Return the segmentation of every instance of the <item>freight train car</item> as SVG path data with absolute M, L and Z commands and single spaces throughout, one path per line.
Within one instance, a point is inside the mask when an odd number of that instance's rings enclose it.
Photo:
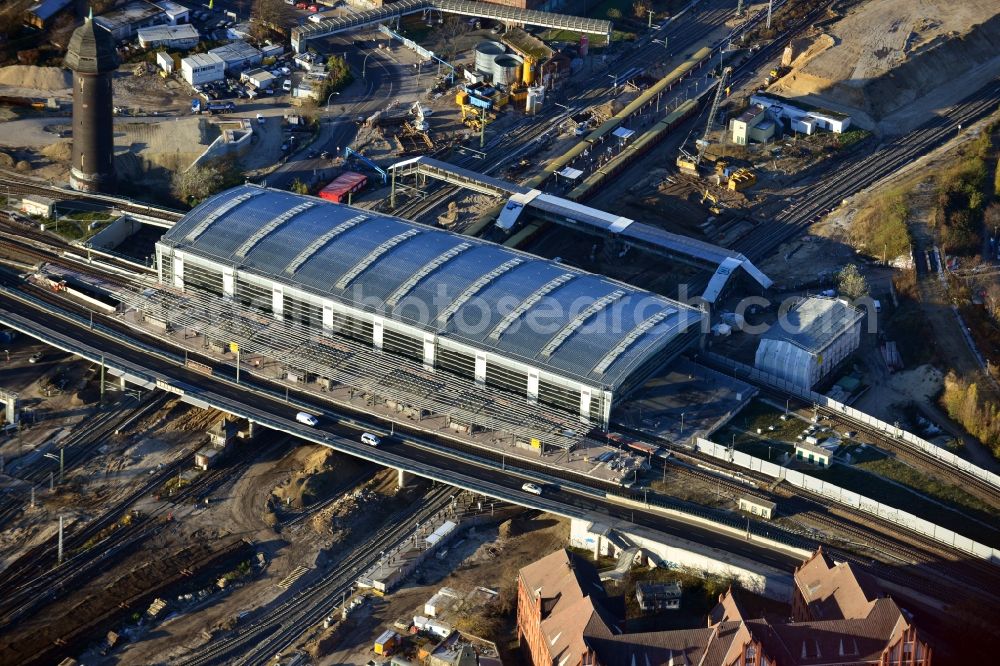
M 606 164 L 594 172 L 567 194 L 565 198 L 575 201 L 582 201 L 596 193 L 597 189 L 608 180 L 660 142 L 676 127 L 694 114 L 699 104 L 694 100 L 687 100 L 653 127 Z
M 703 46 L 684 62 L 643 92 L 631 102 L 575 145 L 563 155 L 555 159 L 536 176 L 524 184 L 530 188 L 538 188 L 554 174 L 567 166 L 578 156 L 601 141 L 624 123 L 631 116 L 646 105 L 654 102 L 658 96 L 670 90 L 678 82 L 691 71 L 702 64 L 711 56 L 712 50 L 710 46 Z

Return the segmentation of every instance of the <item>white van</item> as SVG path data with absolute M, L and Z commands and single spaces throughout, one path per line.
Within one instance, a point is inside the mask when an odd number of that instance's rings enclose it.
M 378 447 L 381 441 L 379 437 L 371 433 L 366 432 L 361 435 L 361 442 L 373 447 Z
M 319 422 L 317 418 L 313 415 L 305 412 L 298 412 L 296 415 L 296 420 L 301 423 L 313 427 L 317 426 Z

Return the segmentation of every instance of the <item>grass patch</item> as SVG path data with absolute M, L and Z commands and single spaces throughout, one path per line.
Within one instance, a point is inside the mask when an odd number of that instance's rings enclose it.
M 75 211 L 63 216 L 63 219 L 67 219 L 79 221 L 85 221 L 89 222 L 94 221 L 109 221 L 114 217 L 110 214 L 96 211 Z
M 869 199 L 865 207 L 860 210 L 851 223 L 850 235 L 852 244 L 857 248 L 865 250 L 870 256 L 883 257 L 890 260 L 910 253 L 910 238 L 906 222 L 909 214 L 909 209 L 906 202 L 909 192 L 903 189 L 894 189 Z
M 111 221 L 111 217 L 107 215 L 104 219 L 96 218 L 89 218 L 77 219 L 66 216 L 52 223 L 50 227 L 47 223 L 45 227 L 65 240 L 70 242 L 88 238 L 92 236 L 108 225 Z M 93 215 L 90 213 L 80 213 L 83 215 Z
M 781 420 L 783 411 L 759 400 L 753 400 L 732 420 L 743 430 L 736 429 L 737 435 L 737 443 L 744 441 L 758 441 L 761 437 L 774 441 L 794 443 L 798 434 L 807 427 L 806 423 L 792 413 L 786 421 Z M 756 436 L 757 429 L 761 430 L 760 436 Z M 771 426 L 775 430 L 768 430 Z
M 871 132 L 863 129 L 851 129 L 836 136 L 837 145 L 842 149 L 845 149 L 866 139 L 871 136 Z
M 974 514 L 979 520 L 996 522 L 996 512 L 972 511 L 966 506 L 955 506 L 949 502 L 936 498 L 944 504 L 954 506 L 954 511 L 929 500 L 917 491 L 891 483 L 887 483 L 873 473 L 838 464 L 825 469 L 805 469 L 805 473 L 837 485 L 889 506 L 908 512 L 939 525 L 946 526 L 965 536 L 993 547 L 1000 545 L 1000 532 L 969 518 L 965 514 Z M 880 465 L 873 462 L 864 465 Z M 923 481 L 921 485 L 930 486 Z
M 79 240 L 85 237 L 87 233 L 84 226 L 82 227 L 78 222 L 70 220 L 59 220 L 53 224 L 51 230 L 66 241 L 74 241 Z
M 1000 515 L 1000 511 L 965 491 L 961 488 L 924 473 L 896 459 L 889 457 L 882 457 L 878 459 L 854 463 L 857 467 L 893 480 L 915 489 L 935 499 L 955 506 L 995 515 Z
M 602 555 L 596 562 L 593 558 L 593 551 L 588 549 L 568 545 L 566 549 L 593 564 L 596 569 L 603 570 L 613 568 L 617 565 L 617 558 Z

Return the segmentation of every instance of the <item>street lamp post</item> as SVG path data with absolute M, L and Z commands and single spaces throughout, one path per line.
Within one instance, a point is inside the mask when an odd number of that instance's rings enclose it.
M 333 91 L 328 96 L 326 104 L 326 111 L 328 114 L 330 105 L 331 100 L 334 95 L 340 95 L 340 91 Z
M 366 76 L 366 71 L 367 59 L 373 54 L 370 52 L 368 53 L 367 53 L 363 61 L 362 76 L 364 80 Z

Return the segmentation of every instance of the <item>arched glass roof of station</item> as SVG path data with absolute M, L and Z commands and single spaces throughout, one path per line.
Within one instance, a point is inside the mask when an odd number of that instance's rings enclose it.
M 697 309 L 628 285 L 492 243 L 379 213 L 278 190 L 246 185 L 213 196 L 186 215 L 162 238 L 162 244 L 326 298 L 521 361 L 613 390 L 632 372 L 686 330 L 699 326 L 704 313 Z

